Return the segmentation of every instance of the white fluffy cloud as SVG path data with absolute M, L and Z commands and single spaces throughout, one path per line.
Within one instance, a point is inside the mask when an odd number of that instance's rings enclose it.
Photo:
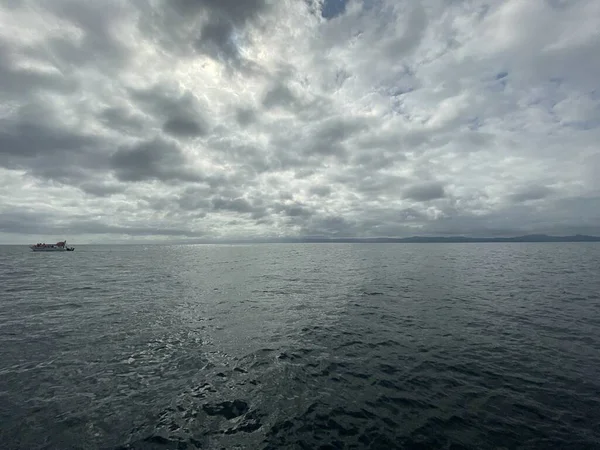
M 593 0 L 428 0 L 421 2 L 393 0 L 148 0 L 144 1 L 0 0 L 0 241 L 7 242 L 68 237 L 72 241 L 300 236 L 510 235 L 535 232 L 600 234 L 600 3 Z

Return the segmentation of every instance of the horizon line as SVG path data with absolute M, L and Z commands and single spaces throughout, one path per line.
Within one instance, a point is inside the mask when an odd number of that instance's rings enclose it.
M 443 236 L 443 235 L 398 237 L 333 237 L 315 236 L 293 237 L 268 237 L 246 238 L 192 238 L 186 237 L 178 239 L 156 239 L 145 241 L 115 240 L 111 242 L 89 242 L 78 245 L 193 245 L 230 244 L 307 243 L 495 243 L 558 242 L 600 242 L 600 236 L 579 234 L 569 235 L 527 234 L 521 235 L 494 237 L 479 237 L 464 235 Z M 4 246 L 12 246 L 33 245 L 30 243 L 16 243 L 12 244 L 0 244 Z

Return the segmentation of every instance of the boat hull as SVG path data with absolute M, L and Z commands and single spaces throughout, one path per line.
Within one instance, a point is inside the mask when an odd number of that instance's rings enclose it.
M 37 252 L 56 252 L 73 251 L 75 247 L 68 247 L 65 239 L 64 241 L 56 242 L 56 244 L 50 244 L 40 243 L 33 245 L 29 246 L 32 251 Z

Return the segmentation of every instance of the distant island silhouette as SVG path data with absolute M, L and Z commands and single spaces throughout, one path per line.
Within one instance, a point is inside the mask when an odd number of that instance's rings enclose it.
M 478 237 L 456 236 L 415 236 L 403 238 L 382 237 L 376 238 L 339 238 L 317 237 L 287 238 L 276 240 L 265 240 L 265 242 L 284 242 L 323 243 L 335 242 L 344 243 L 507 243 L 514 242 L 518 243 L 549 242 L 600 242 L 600 236 L 581 235 L 555 236 L 540 234 L 533 234 L 511 237 Z
M 186 245 L 203 244 L 251 244 L 320 243 L 400 243 L 519 243 L 586 242 L 600 242 L 600 236 L 584 235 L 580 234 L 572 235 L 557 236 L 542 234 L 531 234 L 526 235 L 507 237 L 480 237 L 458 236 L 414 236 L 402 238 L 388 237 L 359 238 L 349 237 L 342 238 L 317 236 L 267 238 L 209 239 L 190 239 L 143 242 L 111 243 L 90 243 L 86 245 L 173 245 L 182 244 Z
M 367 243 L 497 243 L 520 242 L 524 243 L 533 242 L 600 242 L 600 236 L 581 235 L 559 236 L 554 236 L 542 234 L 533 234 L 513 237 L 478 237 L 456 236 L 447 237 L 441 236 L 433 236 L 429 237 L 423 236 L 415 236 L 403 238 L 302 238 L 297 241 L 302 242 L 346 242 L 350 243 L 354 242 Z
M 295 237 L 265 238 L 215 239 L 188 239 L 181 241 L 170 241 L 174 244 L 180 243 L 189 244 L 242 244 L 265 243 L 379 243 L 523 243 L 566 242 L 600 242 L 600 236 L 580 235 L 555 236 L 543 234 L 532 234 L 527 235 L 508 237 L 479 237 L 457 236 L 415 236 L 402 238 L 386 237 L 363 238 L 343 237 L 343 238 L 315 236 Z

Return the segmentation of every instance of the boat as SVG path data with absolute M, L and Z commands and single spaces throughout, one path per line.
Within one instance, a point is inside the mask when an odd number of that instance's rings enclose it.
M 55 244 L 38 243 L 30 246 L 31 250 L 35 252 L 45 252 L 68 251 L 74 251 L 74 247 L 68 247 L 65 239 L 65 241 L 58 242 Z

